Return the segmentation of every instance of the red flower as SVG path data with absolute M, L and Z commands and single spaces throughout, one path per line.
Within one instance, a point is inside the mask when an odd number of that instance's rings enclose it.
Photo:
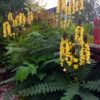
M 99 24 L 99 20 L 100 19 L 96 18 L 94 20 L 94 26 L 96 26 L 96 28 Z
M 98 27 L 95 27 L 93 31 L 94 37 L 94 43 L 96 44 L 100 44 L 100 32 Z

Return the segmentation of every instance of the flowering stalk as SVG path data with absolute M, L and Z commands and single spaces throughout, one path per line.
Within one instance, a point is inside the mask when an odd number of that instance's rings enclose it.
M 31 24 L 33 21 L 34 17 L 33 16 L 33 12 L 31 11 L 28 12 L 27 20 L 28 24 Z
M 75 6 L 73 0 L 70 0 L 70 4 L 71 14 L 75 14 Z
M 56 10 L 57 13 L 61 13 L 63 10 L 65 13 L 66 9 L 66 0 L 58 0 L 58 2 Z
M 26 21 L 26 18 L 24 13 L 20 12 L 21 13 L 18 13 L 15 20 L 16 20 L 18 25 L 25 25 Z
M 11 31 L 11 27 L 8 21 L 7 21 L 3 23 L 3 36 L 5 37 L 9 36 L 12 36 Z
M 83 32 L 84 32 L 83 26 L 79 25 L 78 25 L 75 30 L 75 34 L 73 38 L 71 38 L 71 40 L 66 39 L 68 38 L 64 38 L 65 34 L 61 40 L 60 47 L 60 63 L 63 68 L 64 72 L 65 71 L 68 69 L 64 66 L 67 66 L 64 64 L 66 64 L 70 67 L 74 68 L 75 70 L 79 68 L 81 66 L 86 64 L 90 64 L 90 50 L 89 45 L 87 41 L 87 37 L 85 36 L 83 36 Z
M 8 14 L 8 21 L 12 21 L 13 19 L 13 15 L 10 11 Z
M 14 13 L 9 12 L 8 15 L 8 21 L 4 22 L 3 25 L 3 36 L 5 37 L 9 36 L 13 36 L 16 34 L 12 32 L 11 31 L 11 25 L 12 27 L 12 28 L 16 28 L 18 26 L 23 26 L 27 24 L 31 24 L 33 21 L 34 17 L 33 16 L 33 12 L 30 10 L 28 13 L 27 18 L 23 12 L 19 12 L 15 17 L 14 19 L 13 14 Z M 27 23 L 26 24 L 26 22 L 27 22 Z
M 18 26 L 18 23 L 16 19 L 13 19 L 12 24 L 12 25 L 14 28 Z
M 60 62 L 61 66 L 63 66 L 65 61 L 68 60 L 69 51 L 69 47 L 68 40 L 66 36 L 66 33 L 64 33 L 62 40 L 61 38 L 60 49 Z
M 77 1 L 78 5 L 77 3 L 78 9 L 79 10 L 83 10 L 84 8 L 84 0 L 77 0 L 78 2 Z
M 84 41 L 83 43 L 83 33 L 84 31 L 83 26 L 79 25 L 78 25 L 75 30 L 75 42 L 76 42 L 81 45 L 83 45 Z
M 58 0 L 57 8 L 56 9 L 57 14 L 58 12 L 59 17 L 58 21 L 60 28 L 65 29 L 66 27 L 66 20 L 68 19 L 65 18 L 66 12 L 66 7 L 67 9 L 66 4 L 66 0 Z

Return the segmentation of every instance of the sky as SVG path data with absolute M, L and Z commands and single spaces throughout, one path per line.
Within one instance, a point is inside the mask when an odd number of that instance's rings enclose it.
M 57 6 L 57 4 L 58 0 L 36 0 L 40 2 L 40 6 L 42 4 L 46 4 L 46 7 L 45 8 L 47 9 Z M 98 0 L 99 2 L 100 5 L 100 0 Z M 66 0 L 66 1 L 67 1 L 68 0 Z
M 52 8 L 57 6 L 58 0 L 38 0 L 45 3 L 46 5 L 45 9 L 46 8 L 47 9 Z M 67 2 L 68 0 L 65 1 Z
M 59 0 L 43 0 L 47 3 L 46 6 L 47 9 L 57 6 L 57 1 Z
M 46 5 L 45 8 L 47 9 L 57 6 L 57 4 L 58 0 L 37 0 L 35 1 L 39 1 L 40 5 Z

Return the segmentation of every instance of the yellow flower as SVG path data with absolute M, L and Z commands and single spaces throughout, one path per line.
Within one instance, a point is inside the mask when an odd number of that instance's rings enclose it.
M 73 60 L 74 63 L 77 63 L 78 61 L 77 57 L 76 59 L 75 57 Z
M 67 61 L 68 66 L 71 66 L 72 65 L 72 61 Z
M 25 25 L 26 23 L 26 18 L 24 13 L 22 13 L 22 25 Z
M 84 51 L 85 55 L 86 63 L 90 63 L 90 51 L 89 44 L 87 43 L 84 44 L 84 48 L 85 50 Z
M 84 30 L 82 26 L 77 26 L 75 30 L 75 43 L 76 41 L 79 45 L 83 45 L 84 41 L 83 40 L 83 36 Z
M 15 33 L 12 33 L 13 36 L 15 36 Z
M 11 21 L 13 20 L 13 15 L 10 11 L 8 14 L 8 20 Z
M 23 24 L 22 23 L 22 14 L 21 11 L 18 15 L 19 19 L 19 25 Z
M 74 64 L 73 66 L 75 70 L 78 69 L 79 65 L 78 64 Z
M 77 12 L 79 10 L 78 7 L 78 1 L 79 0 L 75 1 L 75 11 Z
M 75 8 L 74 1 L 72 0 L 70 0 L 70 4 L 71 14 L 75 14 Z
M 78 0 L 78 4 L 77 7 L 78 5 L 78 10 L 83 10 L 84 6 L 84 0 Z
M 66 14 L 67 16 L 71 15 L 71 7 L 68 1 L 66 8 Z
M 33 16 L 33 12 L 31 11 L 28 12 L 28 17 L 27 18 L 28 24 L 31 24 L 33 21 L 34 17 Z
M 62 11 L 66 12 L 66 0 L 58 0 L 58 2 L 56 10 L 57 13 L 61 13 Z
M 63 61 L 60 61 L 60 64 L 62 68 L 63 66 Z
M 17 27 L 18 24 L 16 19 L 13 19 L 12 23 L 13 27 Z
M 16 17 L 17 24 L 20 25 L 25 25 L 26 21 L 26 19 L 24 13 L 20 12 Z
M 80 65 L 83 65 L 87 63 L 89 64 L 90 62 L 90 51 L 89 44 L 88 43 L 84 43 L 81 47 L 80 52 Z
M 68 70 L 65 68 L 62 70 L 65 72 Z
M 69 67 L 72 66 L 73 68 L 73 69 L 77 70 L 79 67 L 80 66 L 87 64 L 90 64 L 90 50 L 88 42 L 87 44 L 86 42 L 85 38 L 86 40 L 85 36 L 83 40 L 83 35 L 84 31 L 83 27 L 80 25 L 81 26 L 77 26 L 75 30 L 75 36 L 74 34 L 75 42 L 74 44 L 72 41 L 68 41 L 68 39 L 64 39 L 62 38 L 60 45 L 60 63 L 62 67 L 64 67 L 64 63 L 66 63 Z M 80 53 L 76 53 L 76 48 L 79 52 Z M 66 68 L 64 68 L 63 71 L 66 71 Z M 77 44 L 77 48 L 75 47 Z
M 68 40 L 66 38 L 65 41 L 62 37 L 60 45 L 60 58 L 61 66 L 63 66 L 64 61 L 67 61 L 69 56 L 69 47 Z
M 7 21 L 8 22 L 4 22 L 3 25 L 3 35 L 4 37 L 11 36 L 12 36 L 11 32 L 11 28 L 9 22 Z
M 20 25 L 21 25 L 20 17 L 19 14 L 16 16 L 17 24 Z

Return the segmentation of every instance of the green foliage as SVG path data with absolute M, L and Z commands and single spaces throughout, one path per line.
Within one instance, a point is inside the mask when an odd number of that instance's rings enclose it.
M 93 43 L 93 25 L 90 23 L 88 23 L 84 25 L 84 34 L 87 35 L 88 39 L 89 44 L 90 43 Z
M 24 2 L 26 1 L 22 0 L 16 2 L 16 0 L 9 0 L 9 1 L 8 0 L 5 0 L 5 1 L 0 1 L 0 12 L 1 12 L 1 14 L 4 14 L 5 15 L 7 11 L 9 11 L 9 10 L 13 10 L 13 11 L 19 10 L 20 9 L 26 7 L 24 6 Z M 16 2 L 16 3 L 15 2 Z
M 15 12 L 20 9 L 25 7 L 24 4 L 25 0 L 18 0 L 20 1 L 12 0 L 7 1 L 9 0 L 7 0 L 3 1 L 5 0 L 1 0 L 0 3 L 0 29 L 1 29 L 3 21 L 6 19 L 7 19 L 7 14 L 9 10 L 10 12 L 10 10 L 14 12 Z M 16 2 L 16 3 L 15 4 L 15 2 Z
M 15 81 L 15 77 L 12 77 L 8 79 L 1 82 L 0 81 L 0 86 L 3 85 L 10 83 L 13 83 Z
M 90 63 L 92 64 L 87 64 L 83 66 L 82 65 L 82 69 L 81 67 L 77 72 L 77 75 L 75 75 L 79 78 L 77 79 L 83 80 L 87 79 L 90 73 L 93 69 L 92 68 L 97 64 L 94 63 Z
M 18 91 L 18 95 L 23 96 L 30 96 L 40 94 L 45 94 L 59 91 L 65 90 L 66 86 L 66 84 L 65 83 L 61 81 L 56 81 L 58 82 L 50 82 L 46 83 L 48 82 L 43 83 L 33 86 L 29 87 L 31 88 L 24 89 L 20 91 Z
M 29 64 L 31 63 L 24 62 L 23 66 L 21 66 L 17 69 L 15 77 L 16 80 L 19 81 L 17 80 L 24 81 L 29 75 L 29 74 L 33 75 L 37 73 L 37 66 L 33 65 L 35 64 Z
M 16 65 L 16 66 L 20 66 L 18 65 L 23 64 L 23 62 L 28 60 L 32 62 L 39 63 L 40 60 L 43 59 L 45 60 L 46 59 L 50 58 L 52 55 L 51 56 L 49 55 L 53 53 L 51 52 L 55 50 L 53 48 L 58 44 L 53 41 L 49 40 L 45 34 L 43 34 L 36 32 L 31 32 L 33 33 L 25 34 L 25 35 L 20 37 L 20 38 L 15 40 L 15 41 L 12 42 L 14 43 L 8 43 L 10 44 L 6 47 L 7 51 L 8 49 L 7 56 L 9 56 L 10 67 L 12 64 L 12 67 Z
M 9 11 L 13 12 L 14 13 L 18 11 L 20 9 L 25 7 L 24 4 L 25 0 L 18 0 L 20 1 L 14 0 L 0 0 L 0 67 L 3 67 L 8 66 L 8 61 L 7 63 L 8 57 L 7 58 L 5 54 L 6 52 L 6 48 L 5 50 L 6 43 L 7 45 L 9 41 L 7 40 L 9 39 L 4 39 L 2 34 L 3 32 L 2 33 L 2 28 L 3 22 L 7 20 L 7 15 Z
M 64 96 L 60 99 L 63 100 L 78 100 L 74 98 L 76 97 L 74 96 L 78 96 L 82 99 L 80 100 L 99 100 L 99 96 L 98 98 L 93 92 L 86 89 L 86 90 L 82 88 L 84 88 L 81 84 L 77 82 L 78 83 L 73 83 L 69 84 L 67 88 L 65 94 L 64 92 Z M 94 84 L 90 84 L 88 85 L 93 85 Z M 88 86 L 86 84 L 83 85 Z M 91 87 L 92 87 L 93 86 L 91 86 Z M 91 90 L 92 90 L 92 89 L 91 88 Z
M 76 27 L 76 24 L 71 22 L 70 22 L 69 26 L 66 30 L 68 37 L 70 37 L 73 33 L 74 35 L 74 31 Z
M 96 64 L 94 63 L 90 63 L 92 64 L 87 64 L 80 67 L 79 68 L 78 70 L 74 70 L 74 69 L 70 67 L 66 68 L 68 69 L 67 72 L 68 73 L 70 77 L 77 78 L 76 80 L 80 81 L 81 82 L 86 81 L 84 80 L 88 80 L 86 79 L 90 76 L 89 75 L 93 69 Z
M 29 0 L 25 2 L 24 5 L 26 6 L 25 9 L 30 8 L 34 8 L 34 11 L 38 11 L 37 12 L 39 11 L 40 12 L 45 9 L 44 8 L 45 5 L 41 5 L 40 7 L 39 3 L 35 0 Z
M 89 65 L 81 66 L 78 70 L 74 70 L 70 67 L 67 68 L 67 73 L 63 73 L 62 69 L 59 64 L 59 41 L 60 35 L 57 33 L 52 31 L 45 33 L 43 33 L 35 32 L 34 31 L 28 34 L 25 34 L 17 39 L 10 41 L 14 43 L 9 43 L 7 47 L 5 48 L 8 50 L 7 55 L 9 58 L 9 60 L 8 60 L 11 67 L 16 72 L 15 76 L 15 80 L 14 80 L 16 83 L 15 87 L 14 87 L 10 90 L 15 92 L 11 92 L 12 95 L 15 94 L 26 97 L 32 96 L 32 98 L 36 98 L 38 100 L 41 98 L 37 98 L 40 95 L 42 95 L 44 99 L 47 94 L 47 96 L 52 93 L 57 93 L 61 92 L 61 93 L 60 97 L 58 96 L 62 100 L 70 100 L 76 97 L 74 96 L 77 95 L 82 96 L 83 100 L 86 100 L 83 98 L 85 98 L 82 93 L 82 89 L 84 88 L 85 84 L 90 73 L 93 69 L 93 65 L 94 66 L 96 65 L 92 63 Z M 64 96 L 62 95 L 65 90 Z M 53 96 L 50 97 L 53 98 Z M 93 92 L 88 92 L 91 93 Z
M 84 25 L 84 30 L 85 28 L 84 33 L 87 34 L 92 34 L 93 32 L 92 33 L 93 27 L 94 26 L 90 23 L 88 23 Z
M 69 84 L 67 88 L 65 94 L 64 92 L 64 96 L 60 99 L 63 100 L 72 100 L 75 95 L 79 94 L 79 88 L 80 88 L 78 83 L 73 83 Z
M 59 44 L 61 37 L 62 34 L 60 33 L 55 29 L 51 28 L 52 27 L 47 24 L 47 22 L 35 22 L 34 20 L 34 23 L 26 28 L 27 32 L 26 33 L 22 32 L 19 37 L 17 37 L 14 39 L 10 39 L 9 42 L 6 47 L 7 53 L 6 53 L 8 65 L 8 69 L 10 69 L 10 71 L 16 74 L 13 74 L 13 78 L 8 79 L 3 82 L 0 83 L 2 84 L 15 83 L 15 86 L 9 91 L 5 94 L 6 100 L 10 99 L 11 96 L 15 94 L 16 95 L 22 96 L 26 98 L 27 96 L 27 100 L 31 100 L 30 97 L 32 97 L 32 100 L 60 100 L 61 97 L 61 100 L 74 100 L 76 95 L 80 96 L 83 100 L 98 100 L 98 98 L 94 95 L 93 91 L 98 90 L 93 88 L 95 87 L 89 87 L 87 86 L 92 84 L 87 82 L 87 79 L 90 73 L 93 69 L 94 64 L 93 64 L 82 66 L 77 70 L 74 70 L 70 67 L 67 68 L 67 72 L 63 72 L 61 66 L 60 68 L 59 59 Z M 69 37 L 74 32 L 76 25 L 76 24 L 71 23 L 69 28 L 66 30 Z M 86 27 L 85 32 L 90 33 L 91 29 L 90 25 L 88 29 L 86 24 L 85 29 Z M 99 84 L 95 83 L 95 85 L 94 84 L 94 82 L 92 85 L 100 87 L 99 86 Z M 87 90 L 86 95 L 83 91 L 83 89 Z M 22 5 L 23 0 L 19 1 Z M 11 6 L 14 8 L 16 6 Z M 88 95 L 90 96 L 88 98 L 87 94 Z M 88 90 L 92 90 L 91 92 Z M 64 96 L 62 95 L 64 92 Z M 17 6 L 20 4 L 16 5 Z
M 57 72 L 52 72 L 52 74 L 45 75 L 45 77 L 41 79 L 39 77 L 39 80 L 37 80 L 38 74 L 37 72 L 37 76 L 35 76 L 36 80 L 35 81 L 33 77 L 30 78 L 32 79 L 29 79 L 29 78 L 22 82 L 16 84 L 15 87 L 14 87 L 9 91 L 6 93 L 8 95 L 5 95 L 5 98 L 9 97 L 9 95 L 18 94 L 18 95 L 26 97 L 27 96 L 33 96 L 33 99 L 35 95 L 35 98 L 38 94 L 38 96 L 40 95 L 44 95 L 42 94 L 46 95 L 51 93 L 55 94 L 53 93 L 58 93 L 60 90 L 60 92 L 64 91 L 67 87 L 68 81 L 65 80 L 65 75 L 63 73 Z M 40 72 L 39 75 L 41 75 Z M 52 99 L 52 96 L 51 97 Z
M 100 92 L 100 80 L 96 80 L 98 81 L 88 81 L 85 85 L 84 83 L 83 87 L 88 89 L 94 91 Z
M 82 91 L 81 93 L 80 91 L 80 96 L 82 99 L 83 100 L 99 100 L 99 98 L 92 93 L 88 91 Z
M 76 20 L 80 19 L 84 22 L 82 23 L 89 23 L 90 22 L 91 23 L 96 15 L 95 9 L 96 10 L 98 9 L 96 8 L 95 7 L 95 2 L 97 1 L 87 0 L 83 0 L 85 1 L 84 6 L 84 10 L 81 11 L 81 13 L 79 12 L 76 13 L 74 17 L 75 21 L 78 21 Z

